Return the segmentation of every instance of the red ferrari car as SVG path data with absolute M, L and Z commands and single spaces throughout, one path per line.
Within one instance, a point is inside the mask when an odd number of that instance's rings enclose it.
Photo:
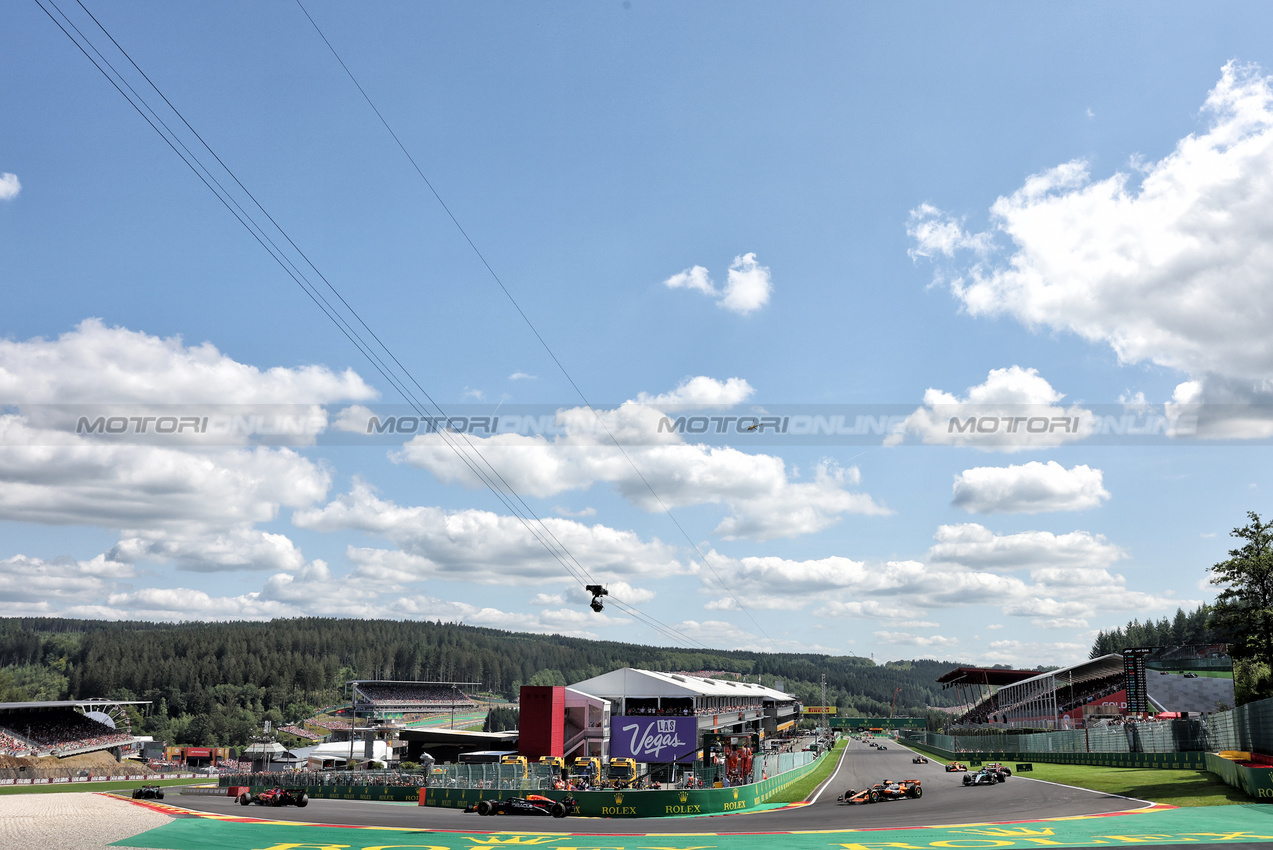
M 304 807 L 308 805 L 309 799 L 304 791 L 276 787 L 271 789 L 267 789 L 256 795 L 245 793 L 238 797 L 239 804 L 245 806 L 252 804 L 277 807 L 288 805 L 294 805 L 298 807 Z

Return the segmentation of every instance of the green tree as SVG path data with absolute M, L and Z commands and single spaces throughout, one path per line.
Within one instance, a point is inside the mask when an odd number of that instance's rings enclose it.
M 1249 523 L 1232 531 L 1230 535 L 1245 542 L 1240 547 L 1230 550 L 1228 559 L 1211 566 L 1211 583 L 1222 588 L 1211 613 L 1209 625 L 1226 633 L 1230 641 L 1230 653 L 1235 659 L 1256 661 L 1273 671 L 1273 521 L 1263 522 L 1256 512 L 1248 512 Z M 1266 678 L 1252 697 L 1257 698 L 1268 695 L 1269 685 Z

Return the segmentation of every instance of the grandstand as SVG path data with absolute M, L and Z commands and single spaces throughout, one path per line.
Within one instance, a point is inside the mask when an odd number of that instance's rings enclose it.
M 960 667 L 936 679 L 944 689 L 956 689 L 961 706 L 967 706 L 951 724 L 952 726 L 979 725 L 990 722 L 990 718 L 999 712 L 998 692 L 1001 688 L 1038 676 L 1037 671 L 1027 671 L 1001 668 Z
M 25 757 L 66 756 L 111 749 L 118 756 L 136 747 L 137 741 L 127 723 L 127 716 L 122 707 L 128 705 L 150 705 L 148 701 L 81 700 L 13 703 L 0 703 L 0 755 Z
M 480 687 L 480 683 L 426 682 L 387 680 L 355 680 L 347 683 L 351 689 L 354 715 L 383 719 L 414 714 L 427 714 L 476 709 L 477 705 L 465 692 Z

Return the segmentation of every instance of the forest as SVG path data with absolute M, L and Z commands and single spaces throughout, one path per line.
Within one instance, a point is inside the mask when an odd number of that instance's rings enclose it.
M 929 706 L 951 705 L 955 692 L 942 690 L 934 681 L 958 662 L 923 660 L 876 663 L 867 657 L 680 649 L 548 635 L 518 633 L 449 623 L 315 618 L 283 619 L 266 622 L 184 623 L 113 622 L 48 618 L 0 618 L 0 701 L 100 698 L 150 700 L 150 709 L 133 715 L 134 730 L 173 744 L 242 746 L 268 721 L 280 727 L 347 700 L 345 683 L 352 679 L 386 679 L 480 683 L 474 691 L 514 700 L 524 684 L 569 684 L 624 666 L 683 672 L 709 671 L 774 685 L 776 679 L 808 705 L 822 704 L 820 678 L 826 673 L 828 702 L 848 716 L 923 715 Z

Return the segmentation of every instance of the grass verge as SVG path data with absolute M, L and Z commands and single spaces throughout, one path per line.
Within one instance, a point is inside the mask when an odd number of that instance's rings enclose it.
M 145 778 L 134 780 L 111 782 L 92 782 L 29 786 L 0 786 L 0 794 L 91 792 L 129 790 L 146 785 L 174 786 L 215 783 L 216 777 L 201 779 L 174 779 L 162 780 Z
M 1247 804 L 1257 802 L 1239 789 L 1231 787 L 1209 771 L 1139 768 L 1120 768 L 1083 765 L 1051 764 L 1034 761 L 1027 777 L 1181 807 L 1196 807 Z M 910 748 L 944 764 L 945 759 L 931 750 L 907 744 Z
M 846 739 L 841 739 L 826 756 L 821 759 L 819 764 L 803 778 L 766 801 L 768 803 L 783 804 L 803 801 L 824 781 L 830 776 L 838 762 L 842 751 L 847 743 Z

